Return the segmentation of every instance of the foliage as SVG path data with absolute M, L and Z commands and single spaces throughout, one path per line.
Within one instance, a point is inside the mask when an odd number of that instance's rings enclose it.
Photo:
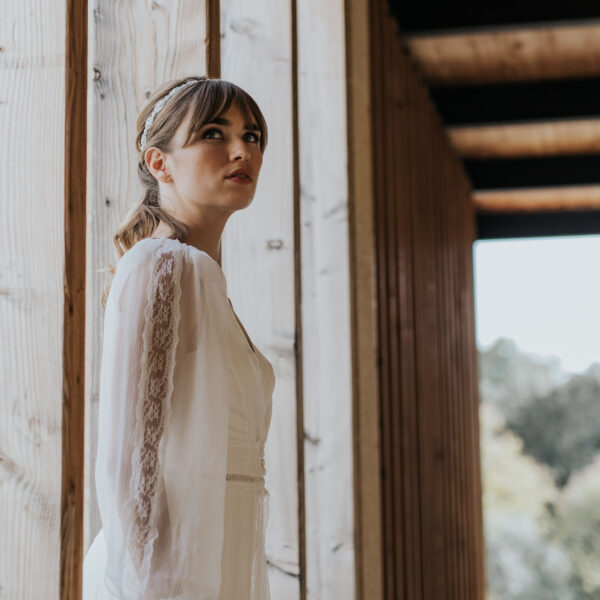
M 523 406 L 527 405 L 531 399 L 548 393 L 567 379 L 567 375 L 561 368 L 559 359 L 554 357 L 546 358 L 521 352 L 515 342 L 508 338 L 498 338 L 488 349 L 478 351 L 479 388 L 481 401 L 495 406 L 502 416 L 506 419 L 511 417 Z
M 583 592 L 580 597 L 600 599 L 600 456 L 599 454 L 592 464 L 585 469 L 573 475 L 568 485 L 561 494 L 557 507 L 555 537 L 567 551 L 572 561 L 575 573 L 574 584 Z
M 552 468 L 557 485 L 564 487 L 572 473 L 590 464 L 600 448 L 600 382 L 591 374 L 574 375 L 568 382 L 546 395 L 535 398 L 520 408 L 507 424 L 524 442 L 525 451 L 536 459 Z
M 483 499 L 485 520 L 486 564 L 489 599 L 506 600 L 569 600 L 575 597 L 570 590 L 569 581 L 571 570 L 569 557 L 559 545 L 550 543 L 545 538 L 551 526 L 551 515 L 546 507 L 552 507 L 557 500 L 557 492 L 550 470 L 522 452 L 523 442 L 513 433 L 505 429 L 503 419 L 494 407 L 486 404 L 480 406 L 482 449 Z

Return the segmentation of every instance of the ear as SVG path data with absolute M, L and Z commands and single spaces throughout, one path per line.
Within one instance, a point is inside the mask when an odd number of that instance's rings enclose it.
M 147 167 L 154 177 L 160 182 L 167 183 L 171 181 L 171 175 L 167 164 L 165 152 L 155 147 L 151 147 L 146 150 L 144 157 Z

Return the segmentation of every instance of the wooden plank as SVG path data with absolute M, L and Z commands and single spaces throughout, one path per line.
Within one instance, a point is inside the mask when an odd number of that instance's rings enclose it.
M 61 554 L 61 495 L 63 392 L 63 356 L 65 292 L 65 219 L 65 48 L 66 2 L 55 0 L 33 4 L 15 0 L 3 3 L 0 24 L 0 127 L 4 141 L 0 153 L 0 179 L 2 183 L 0 253 L 0 337 L 4 340 L 0 372 L 0 492 L 2 547 L 0 554 L 0 597 L 22 600 L 58 600 L 62 575 Z M 78 385 L 69 377 L 71 399 L 77 404 Z M 80 315 L 78 311 L 66 329 L 70 336 Z M 77 302 L 78 292 L 69 279 L 69 291 Z M 65 366 L 73 376 L 78 369 L 76 362 Z M 78 566 L 69 563 L 68 571 Z
M 63 325 L 63 383 L 61 530 L 61 551 L 60 600 L 80 600 L 82 593 L 82 571 L 84 532 L 85 385 L 86 259 L 86 170 L 87 64 L 88 21 L 87 0 L 66 0 L 65 145 L 64 251 L 65 255 Z
M 364 83 L 371 80 L 371 70 L 376 65 L 371 59 L 372 42 L 370 29 L 368 0 L 350 0 L 346 5 L 346 42 L 348 101 L 347 111 L 349 209 L 350 225 L 350 269 L 352 336 L 352 361 L 354 412 L 354 428 L 356 560 L 356 600 L 383 600 L 383 570 L 380 472 L 381 473 L 379 424 L 380 420 L 377 339 L 377 294 L 374 184 L 375 166 L 371 161 L 379 138 L 374 130 L 372 107 L 377 93 Z
M 600 23 L 514 28 L 498 28 L 472 32 L 448 33 L 429 35 L 405 35 L 405 41 L 426 83 L 431 86 L 441 86 L 526 81 L 580 77 L 597 77 L 600 73 Z
M 104 269 L 110 264 L 116 264 L 112 238 L 130 206 L 137 203 L 140 191 L 137 173 L 137 153 L 135 145 L 137 115 L 154 89 L 166 81 L 190 75 L 205 75 L 207 67 L 206 16 L 205 5 L 194 0 L 175 0 L 163 5 L 136 0 L 124 4 L 99 0 L 90 9 L 90 54 L 94 77 L 90 92 L 88 126 L 88 203 L 89 207 L 88 256 L 87 355 L 94 358 L 88 367 L 86 387 L 89 391 L 87 414 L 88 441 L 85 549 L 89 546 L 101 526 L 93 480 L 93 467 L 96 458 L 98 394 L 103 312 L 100 300 L 106 283 Z
M 485 125 L 450 127 L 447 130 L 453 145 L 462 157 L 479 159 L 566 155 L 592 153 L 600 153 L 600 119 L 574 119 L 570 120 L 496 125 Z
M 301 302 L 304 427 L 305 531 L 306 539 L 306 596 L 315 600 L 356 598 L 356 578 L 351 576 L 356 567 L 354 522 L 352 356 L 350 278 L 347 114 L 344 0 L 333 0 L 325 4 L 320 0 L 307 0 L 297 4 L 298 106 L 300 213 Z M 336 151 L 331 153 L 331 140 L 335 140 Z
M 472 195 L 474 208 L 481 212 L 525 212 L 548 211 L 569 211 L 596 210 L 600 209 L 600 186 L 596 185 L 583 186 L 534 188 L 502 190 L 475 190 Z
M 251 206 L 231 217 L 223 235 L 223 263 L 231 298 L 250 336 L 273 364 L 277 381 L 274 395 L 271 427 L 265 450 L 266 482 L 271 498 L 266 547 L 272 598 L 305 598 L 304 503 L 302 349 L 300 302 L 299 199 L 296 94 L 295 19 L 292 3 L 273 0 L 250 3 L 239 0 L 221 0 L 221 77 L 239 85 L 251 94 L 261 108 L 271 133 L 262 166 L 259 185 Z

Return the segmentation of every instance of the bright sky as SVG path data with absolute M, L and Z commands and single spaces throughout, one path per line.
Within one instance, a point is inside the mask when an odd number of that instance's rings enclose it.
M 581 372 L 594 362 L 600 362 L 600 235 L 513 239 L 476 242 L 473 247 L 475 291 L 476 332 L 478 345 L 482 348 L 489 346 L 496 338 L 503 336 L 513 338 L 522 351 L 541 355 L 559 357 L 564 368 L 571 372 Z

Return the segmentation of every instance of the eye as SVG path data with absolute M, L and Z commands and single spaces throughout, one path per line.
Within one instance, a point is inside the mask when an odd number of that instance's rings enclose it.
M 253 137 L 255 138 L 254 141 L 255 143 L 259 143 L 260 141 L 260 135 L 257 134 L 253 132 L 249 132 L 247 135 L 255 136 Z
M 222 133 L 219 129 L 215 128 L 210 128 L 203 133 L 202 138 L 209 136 L 207 135 L 213 132 L 220 133 L 218 134 L 222 135 Z

